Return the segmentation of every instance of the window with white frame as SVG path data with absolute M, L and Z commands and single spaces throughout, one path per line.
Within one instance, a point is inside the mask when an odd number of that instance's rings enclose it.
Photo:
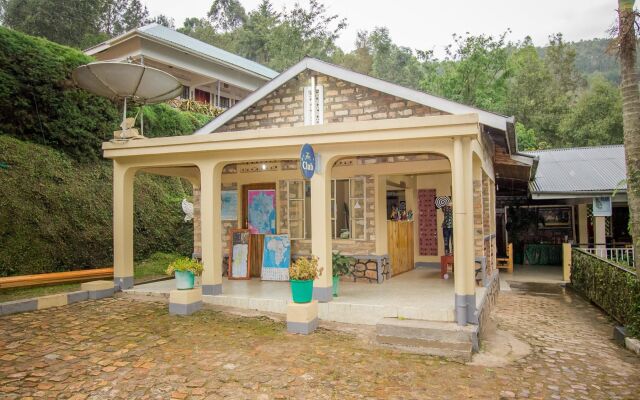
M 311 236 L 311 215 L 310 182 L 303 180 L 289 180 L 287 183 L 287 224 L 289 231 L 289 235 L 291 239 L 309 239 Z
M 366 240 L 366 221 L 365 217 L 366 203 L 365 177 L 356 177 L 356 178 L 332 180 L 331 197 L 331 211 L 332 237 L 336 239 L 343 239 Z

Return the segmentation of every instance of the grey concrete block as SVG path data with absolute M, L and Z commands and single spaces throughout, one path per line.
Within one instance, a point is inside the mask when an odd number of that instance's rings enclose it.
M 94 291 L 89 291 L 88 293 L 89 299 L 95 300 L 113 296 L 115 292 L 115 288 L 109 288 L 111 289 L 106 289 Z
M 333 296 L 332 287 L 314 287 L 313 290 L 313 298 L 314 300 L 318 300 L 318 302 L 329 302 L 333 300 Z
M 0 304 L 0 315 L 7 315 L 24 312 L 33 311 L 37 310 L 38 306 L 38 302 L 37 299 L 26 299 L 22 300 L 19 300 L 7 302 Z
M 130 277 L 114 277 L 114 285 L 117 291 L 125 290 L 133 288 L 134 284 L 134 280 L 133 276 L 128 276 Z
M 619 345 L 624 347 L 625 345 L 626 331 L 624 327 L 622 326 L 614 326 L 613 331 L 613 338 L 615 342 Z
M 77 291 L 75 292 L 71 292 L 67 294 L 67 300 L 68 304 L 76 303 L 77 302 L 84 301 L 89 299 L 89 292 L 87 291 Z
M 292 333 L 298 334 L 302 334 L 306 335 L 311 333 L 317 329 L 319 322 L 318 318 L 316 318 L 311 321 L 307 323 L 301 322 L 293 322 L 287 321 L 287 332 Z
M 222 284 L 216 284 L 214 285 L 202 285 L 202 294 L 205 295 L 218 295 L 222 294 Z
M 202 301 L 200 301 L 195 303 L 185 304 L 169 303 L 169 314 L 174 315 L 190 315 L 194 313 L 202 308 Z

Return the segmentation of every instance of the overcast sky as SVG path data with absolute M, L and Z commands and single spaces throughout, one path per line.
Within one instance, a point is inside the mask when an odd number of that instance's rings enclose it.
M 536 45 L 545 45 L 549 35 L 556 32 L 562 32 L 567 40 L 573 41 L 598 37 L 608 37 L 607 31 L 615 22 L 617 1 L 613 0 L 460 0 L 456 1 L 412 0 L 379 1 L 375 0 L 323 0 L 331 12 L 347 18 L 348 26 L 337 42 L 345 50 L 352 50 L 356 32 L 360 30 L 369 30 L 376 26 L 387 26 L 396 44 L 422 50 L 434 50 L 438 56 L 442 56 L 444 46 L 450 43 L 452 33 L 491 34 L 497 35 L 509 28 L 513 31 L 509 38 L 514 41 L 520 40 L 527 35 L 531 36 Z M 175 19 L 176 27 L 181 27 L 185 18 L 195 16 L 204 18 L 213 0 L 145 0 L 151 15 L 164 14 Z M 297 0 L 271 0 L 276 9 L 280 10 L 285 6 L 290 8 Z M 247 11 L 254 10 L 261 0 L 240 0 Z M 298 0 L 302 5 L 308 0 Z

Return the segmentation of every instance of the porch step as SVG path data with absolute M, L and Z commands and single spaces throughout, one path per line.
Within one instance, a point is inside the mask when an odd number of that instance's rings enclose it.
M 472 353 L 477 346 L 477 326 L 460 327 L 455 323 L 418 320 L 410 320 L 394 318 L 383 318 L 376 326 L 376 338 L 379 344 L 412 353 L 439 356 L 463 362 L 470 361 Z

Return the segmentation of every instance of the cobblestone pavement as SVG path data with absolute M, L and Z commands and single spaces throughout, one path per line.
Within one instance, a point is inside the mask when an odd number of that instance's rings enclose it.
M 265 318 L 247 318 L 207 309 L 188 317 L 168 316 L 166 304 L 121 298 L 79 303 L 69 306 L 0 318 L 0 398 L 38 398 L 104 399 L 108 398 L 209 399 L 231 398 L 246 399 L 388 398 L 393 399 L 494 399 L 498 398 L 579 399 L 640 398 L 640 360 L 611 342 L 611 326 L 604 315 L 578 297 L 560 292 L 538 294 L 535 290 L 502 293 L 493 315 L 499 327 L 530 343 L 532 354 L 508 366 L 496 368 L 460 364 L 435 358 L 404 354 L 377 347 L 359 336 L 321 329 L 308 337 L 286 334 L 284 323 Z

